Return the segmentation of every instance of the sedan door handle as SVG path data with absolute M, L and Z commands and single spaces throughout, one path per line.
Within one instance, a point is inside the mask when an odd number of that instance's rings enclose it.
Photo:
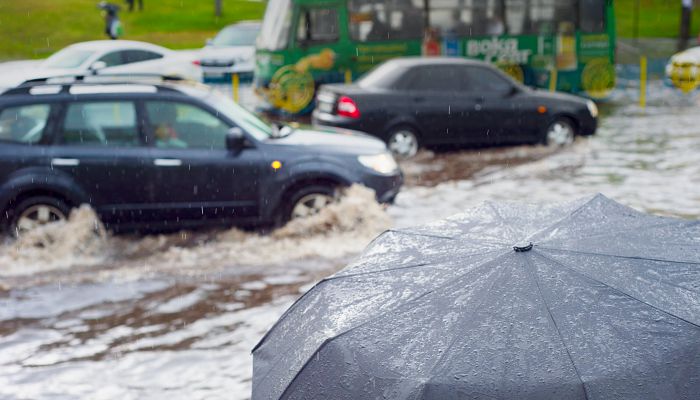
M 51 165 L 54 166 L 77 166 L 81 163 L 78 159 L 72 158 L 53 158 L 51 161 Z
M 182 164 L 182 160 L 178 159 L 160 159 L 160 158 L 154 160 L 154 165 L 164 167 L 174 167 L 181 166 Z

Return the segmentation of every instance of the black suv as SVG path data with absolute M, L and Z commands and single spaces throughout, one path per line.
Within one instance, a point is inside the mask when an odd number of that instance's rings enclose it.
M 313 212 L 330 200 L 337 187 L 360 183 L 374 190 L 379 201 L 390 203 L 399 191 L 402 176 L 393 158 L 379 140 L 351 131 L 321 131 L 287 126 L 280 128 L 265 122 L 224 96 L 205 86 L 163 82 L 83 82 L 27 84 L 0 94 L 0 208 L 4 226 L 17 233 L 43 223 L 65 218 L 71 208 L 86 203 L 92 206 L 110 229 L 157 229 L 216 223 L 246 225 L 273 224 Z

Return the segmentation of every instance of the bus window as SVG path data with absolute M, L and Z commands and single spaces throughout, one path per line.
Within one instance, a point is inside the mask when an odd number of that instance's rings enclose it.
M 312 44 L 317 43 L 328 43 L 337 41 L 339 37 L 338 28 L 338 23 L 337 10 L 334 8 L 312 8 L 301 10 L 299 22 L 297 29 L 297 41 L 300 43 Z
M 563 30 L 568 31 L 575 25 L 576 19 L 576 0 L 530 0 L 530 33 L 539 34 L 554 34 Z
M 469 36 L 500 35 L 505 33 L 505 26 L 503 20 L 503 14 L 500 0 L 430 0 L 430 20 L 431 26 L 437 28 L 442 35 L 454 33 L 458 36 Z
M 605 0 L 580 0 L 580 28 L 583 33 L 599 33 L 605 31 L 605 16 L 606 4 Z
M 351 0 L 348 5 L 349 11 L 349 26 L 351 37 L 354 41 L 365 42 L 392 40 L 421 39 L 424 31 L 424 12 L 422 8 L 422 0 L 416 0 L 410 1 L 406 0 L 387 3 L 379 0 Z
M 269 0 L 265 13 L 263 22 L 257 44 L 258 48 L 268 50 L 280 50 L 286 48 L 288 43 L 290 27 L 291 27 L 291 11 L 290 0 Z
M 513 35 L 519 35 L 525 33 L 528 24 L 527 19 L 528 15 L 527 10 L 527 0 L 505 0 L 506 11 L 505 15 L 506 21 L 507 33 Z

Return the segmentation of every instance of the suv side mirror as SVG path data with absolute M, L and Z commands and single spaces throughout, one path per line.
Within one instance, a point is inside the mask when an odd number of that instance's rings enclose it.
M 97 61 L 92 64 L 91 64 L 89 68 L 92 73 L 95 74 L 100 70 L 106 68 L 107 66 L 107 64 L 103 61 Z
M 227 133 L 226 138 L 226 145 L 229 150 L 236 154 L 243 150 L 245 146 L 246 142 L 246 138 L 243 130 L 239 127 L 231 127 Z
M 213 43 L 213 38 L 207 38 L 205 41 L 205 45 L 207 46 L 211 46 Z

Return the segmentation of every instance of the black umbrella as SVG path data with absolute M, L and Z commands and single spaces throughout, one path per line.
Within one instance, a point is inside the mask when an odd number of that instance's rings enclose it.
M 700 398 L 700 222 L 645 215 L 601 196 L 553 207 L 487 203 L 464 214 L 433 224 L 411 229 L 388 231 L 376 239 L 357 262 L 319 283 L 292 306 L 254 349 L 253 399 L 593 399 Z

